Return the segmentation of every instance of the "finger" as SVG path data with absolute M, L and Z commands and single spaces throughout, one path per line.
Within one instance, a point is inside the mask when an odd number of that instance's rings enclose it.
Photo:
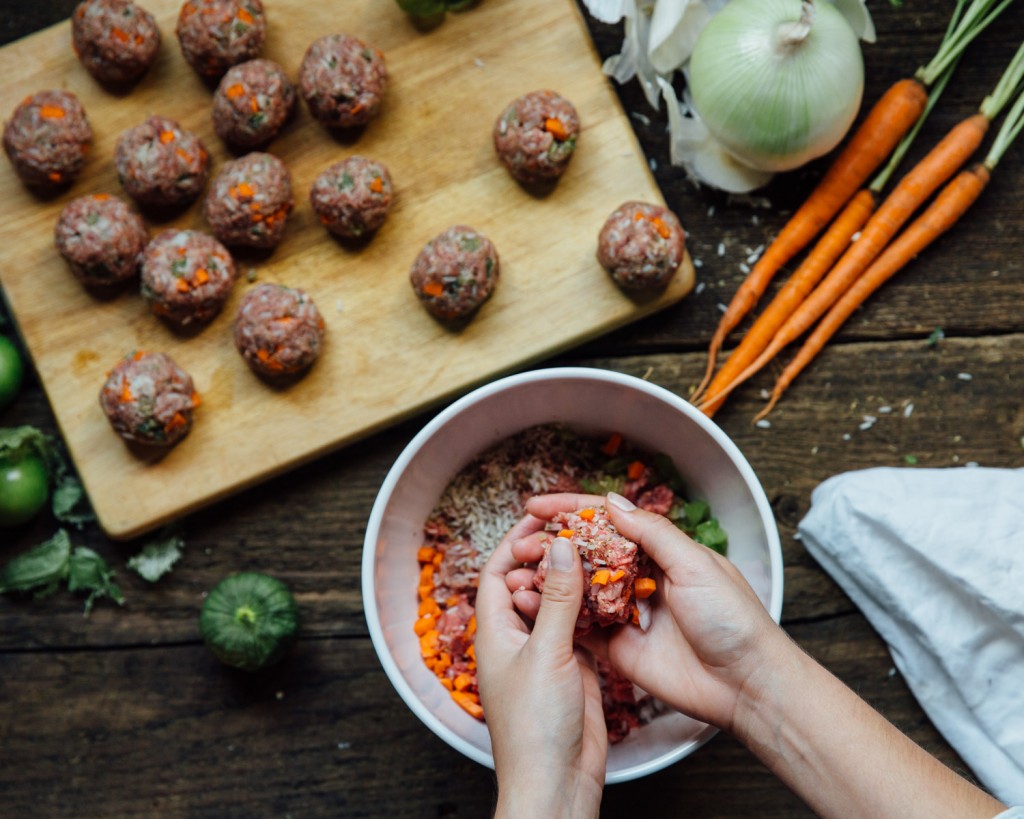
M 626 498 L 616 493 L 609 493 L 606 506 L 611 521 L 622 535 L 639 544 L 647 555 L 667 574 L 677 573 L 687 568 L 695 558 L 704 558 L 708 554 L 715 555 L 713 551 L 695 542 L 679 529 L 667 517 L 638 508 Z
M 519 561 L 525 563 L 535 563 L 541 560 L 550 542 L 555 537 L 551 532 L 541 531 L 513 541 L 511 545 L 512 555 Z
M 581 606 L 584 580 L 580 556 L 570 540 L 560 537 L 553 540 L 548 556 L 548 565 L 539 607 L 531 639 L 556 655 L 562 651 L 572 652 L 573 635 Z
M 528 535 L 538 527 L 543 525 L 542 520 L 527 514 L 509 532 L 498 545 L 481 570 L 479 578 L 476 606 L 478 625 L 482 639 L 485 643 L 494 629 L 503 624 L 517 623 L 521 625 L 521 620 L 514 614 L 511 597 L 512 592 L 506 585 L 505 578 L 509 572 L 520 567 L 520 562 L 513 557 L 511 549 L 512 542 Z
M 526 504 L 526 509 L 529 514 L 548 520 L 560 513 L 576 511 L 583 508 L 604 505 L 604 500 L 603 496 L 578 493 L 558 493 L 554 494 L 536 496 L 529 499 Z
M 540 607 L 541 597 L 539 593 L 528 587 L 523 589 L 514 591 L 512 597 L 513 604 L 518 612 L 524 617 L 531 621 L 535 621 Z
M 510 592 L 513 593 L 520 589 L 534 589 L 534 577 L 537 571 L 533 568 L 517 568 L 506 575 L 505 579 L 506 585 Z

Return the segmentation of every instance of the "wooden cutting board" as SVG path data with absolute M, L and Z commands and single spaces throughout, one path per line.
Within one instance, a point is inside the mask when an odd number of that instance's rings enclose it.
M 164 33 L 158 62 L 131 94 L 112 96 L 91 79 L 72 54 L 67 22 L 0 49 L 0 115 L 7 118 L 23 96 L 45 88 L 66 88 L 81 97 L 96 135 L 85 171 L 70 191 L 48 202 L 34 197 L 19 184 L 8 162 L 0 160 L 0 281 L 103 529 L 113 538 L 130 538 L 237 490 L 359 438 L 486 381 L 675 303 L 694 286 L 690 258 L 667 289 L 653 298 L 633 300 L 617 290 L 595 260 L 596 236 L 607 215 L 626 199 L 663 201 L 572 0 L 488 0 L 426 32 L 416 28 L 391 0 L 345 0 L 341 3 L 267 0 L 268 36 L 263 56 L 280 62 L 294 80 L 306 46 L 320 35 L 346 31 L 384 50 L 391 78 L 382 113 L 353 142 L 338 141 L 313 121 L 300 102 L 298 115 L 269 148 L 291 167 L 297 202 L 281 246 L 266 259 L 239 257 L 240 275 L 224 312 L 197 336 L 179 337 L 149 313 L 134 290 L 109 301 L 94 300 L 77 284 L 53 246 L 53 228 L 60 209 L 74 196 L 98 192 L 120 194 L 112 159 L 117 135 L 154 113 L 170 116 L 200 135 L 212 155 L 212 173 L 231 157 L 211 129 L 211 92 L 183 61 L 174 32 L 179 0 L 143 0 Z M 97 404 L 106 372 L 125 352 L 136 348 L 169 352 L 193 377 L 203 400 L 190 436 L 158 463 L 147 463 L 133 456 L 109 426 Z M 253 279 L 304 288 L 314 297 L 327 323 L 323 357 L 304 380 L 284 391 L 269 389 L 248 370 L 232 344 L 230 328 L 235 309 Z M 577 153 L 558 187 L 546 197 L 531 196 L 514 183 L 495 158 L 490 135 L 493 122 L 509 100 L 538 88 L 554 88 L 574 102 L 584 123 Z M 410 265 L 424 242 L 454 223 L 470 224 L 492 238 L 501 256 L 501 279 L 494 297 L 461 333 L 446 329 L 426 315 L 407 282 Z M 320 169 L 355 152 L 387 163 L 396 187 L 396 206 L 376 238 L 354 251 L 328 237 L 308 204 L 308 189 Z M 205 229 L 200 208 L 197 204 L 170 222 L 148 225 L 151 233 L 168 226 Z

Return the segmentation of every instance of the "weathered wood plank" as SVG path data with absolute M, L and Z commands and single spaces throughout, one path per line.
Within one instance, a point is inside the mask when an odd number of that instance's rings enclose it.
M 771 382 L 766 373 L 720 412 L 718 420 L 749 459 L 775 509 L 785 549 L 786 577 L 785 619 L 799 620 L 850 611 L 850 604 L 792 537 L 806 509 L 816 484 L 838 472 L 880 465 L 902 466 L 913 455 L 920 467 L 954 466 L 974 462 L 988 466 L 1020 466 L 1024 461 L 1020 440 L 1024 416 L 1015 384 L 1024 383 L 1024 334 L 993 339 L 946 339 L 933 348 L 921 342 L 845 344 L 831 346 L 795 384 L 774 413 L 768 429 L 753 426 L 749 420 L 760 407 L 760 390 Z M 359 585 L 361 548 L 368 511 L 390 465 L 429 415 L 239 495 L 182 522 L 188 545 L 185 557 L 170 576 L 152 587 L 122 568 L 119 573 L 129 603 L 121 610 L 101 603 L 87 621 L 82 618 L 80 601 L 64 593 L 42 601 L 0 601 L 0 649 L 138 644 L 194 639 L 202 594 L 232 570 L 259 569 L 281 576 L 293 586 L 306 615 L 306 633 L 320 636 L 365 635 Z M 684 396 L 702 368 L 702 356 L 693 353 L 576 360 L 571 362 L 643 376 Z M 140 544 L 115 544 L 91 530 L 84 538 L 119 568 Z
M 304 639 L 282 665 L 252 677 L 224 669 L 199 645 L 100 651 L 0 653 L 0 778 L 5 814 L 13 816 L 341 815 L 355 817 L 486 816 L 493 798 L 493 774 L 451 750 L 417 721 L 388 684 L 367 639 Z M 654 776 L 608 789 L 602 817 L 678 817 L 681 804 L 692 818 L 731 815 L 797 816 L 810 814 L 759 762 L 729 736 L 721 735 L 691 757 Z M 948 765 L 962 765 L 920 713 L 878 638 L 856 617 L 796 629 L 806 648 Z M 60 719 L 55 719 L 54 702 L 60 702 Z

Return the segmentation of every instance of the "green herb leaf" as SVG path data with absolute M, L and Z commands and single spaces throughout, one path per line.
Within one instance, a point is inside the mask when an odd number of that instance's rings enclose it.
M 96 600 L 107 597 L 119 605 L 124 605 L 124 598 L 120 589 L 113 581 L 115 572 L 111 570 L 104 559 L 94 551 L 86 547 L 76 547 L 71 555 L 68 570 L 68 590 L 72 592 L 85 591 L 89 593 L 85 603 L 84 616 L 88 616 Z
M 937 346 L 940 341 L 944 338 L 944 330 L 940 327 L 936 327 L 929 336 L 926 343 L 930 347 Z
M 710 515 L 710 506 L 706 501 L 700 500 L 696 500 L 685 503 L 684 507 L 687 520 L 693 528 L 708 520 Z
M 174 565 L 182 556 L 185 543 L 182 537 L 172 534 L 168 534 L 160 536 L 146 543 L 140 552 L 132 557 L 127 562 L 127 566 L 149 582 L 155 582 L 170 571 Z
M 44 596 L 55 591 L 59 585 L 68 575 L 71 550 L 71 544 L 67 532 L 61 529 L 50 539 L 9 561 L 0 571 L 0 593 L 17 592 L 35 592 L 37 596 Z
M 725 554 L 728 541 L 726 533 L 720 526 L 717 519 L 712 518 L 699 524 L 696 528 L 693 537 L 694 540 L 723 555 Z

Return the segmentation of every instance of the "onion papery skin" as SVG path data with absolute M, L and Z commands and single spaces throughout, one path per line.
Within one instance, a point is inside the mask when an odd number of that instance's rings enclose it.
M 739 161 L 757 170 L 776 172 L 792 170 L 829 152 L 841 141 L 856 117 L 862 98 L 864 77 L 863 60 L 857 38 L 843 16 L 826 0 L 816 1 L 811 29 L 800 43 L 782 46 L 779 30 L 801 20 L 802 0 L 731 0 L 708 24 L 699 37 L 689 65 L 688 80 L 694 105 L 713 137 Z

